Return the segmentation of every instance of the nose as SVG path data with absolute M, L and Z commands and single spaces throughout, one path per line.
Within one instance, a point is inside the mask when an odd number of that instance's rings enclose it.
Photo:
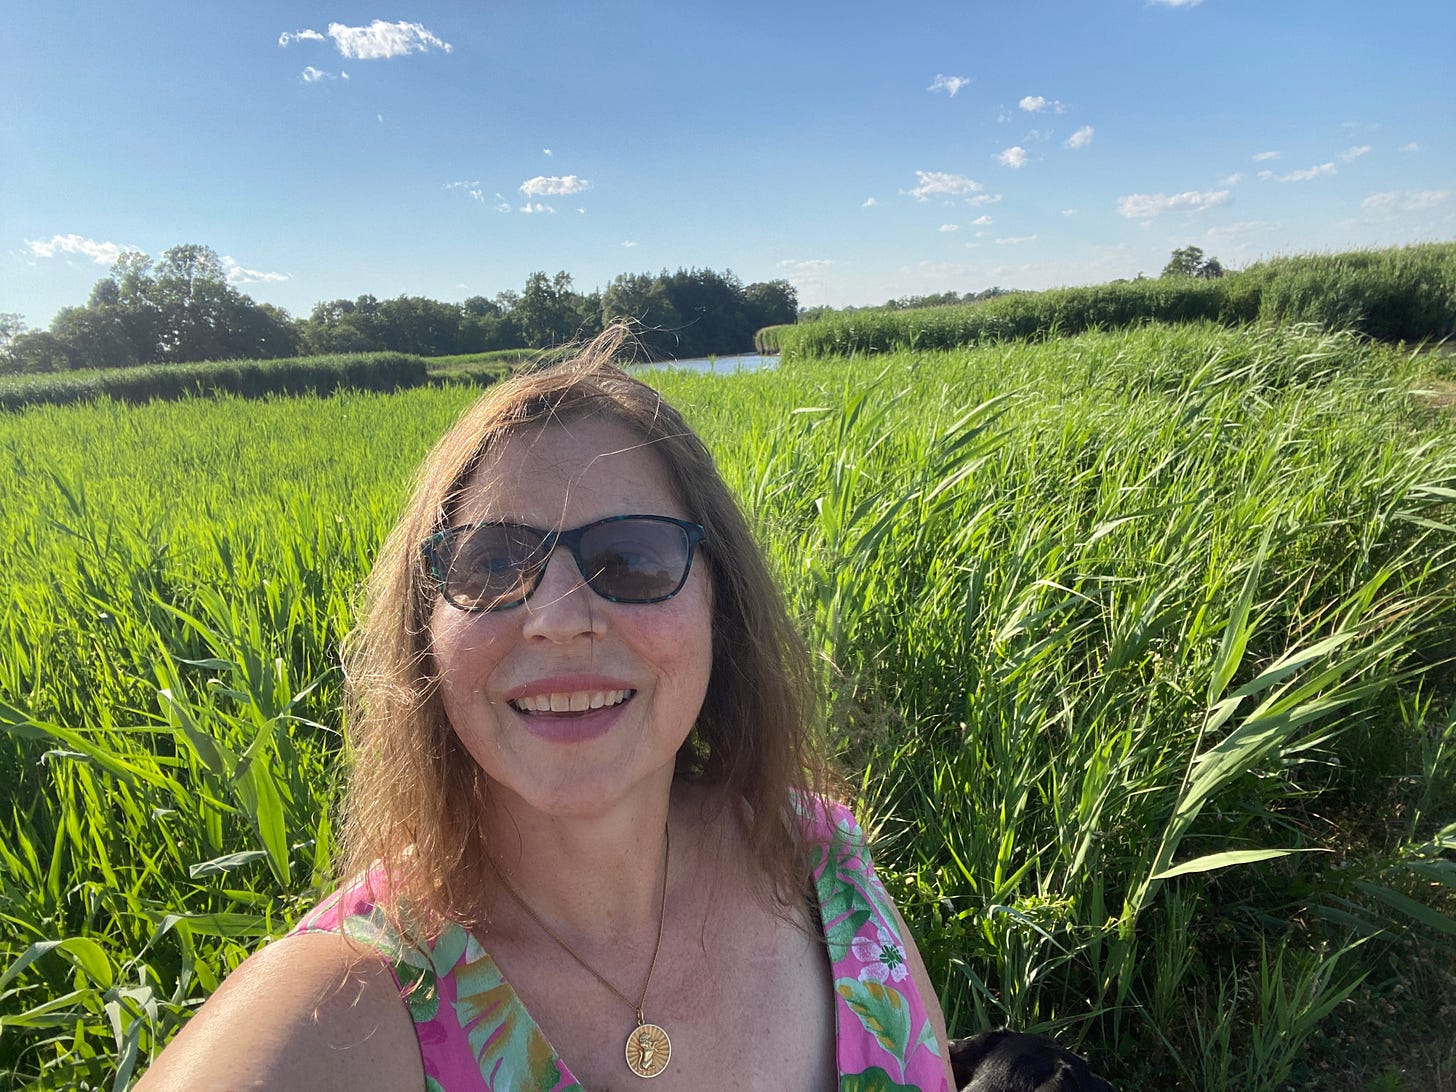
M 558 548 L 549 557 L 539 585 L 521 608 L 525 611 L 524 634 L 528 637 L 538 637 L 556 642 L 566 642 L 583 635 L 599 635 L 602 631 L 603 603 L 585 582 L 569 550 Z

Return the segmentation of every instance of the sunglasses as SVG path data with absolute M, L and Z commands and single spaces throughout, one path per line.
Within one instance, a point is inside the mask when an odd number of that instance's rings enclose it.
M 539 586 L 551 555 L 558 545 L 568 548 L 585 582 L 599 596 L 615 603 L 645 604 L 669 600 L 685 586 L 696 547 L 706 539 L 703 526 L 665 516 L 633 514 L 609 517 L 571 530 L 549 531 L 507 522 L 485 522 L 448 528 L 428 537 L 420 546 L 442 598 L 454 608 L 472 612 L 505 610 L 526 602 Z

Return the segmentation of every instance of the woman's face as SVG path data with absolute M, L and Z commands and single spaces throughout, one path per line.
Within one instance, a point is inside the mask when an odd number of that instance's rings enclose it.
M 599 817 L 618 804 L 667 799 L 677 751 L 694 726 L 706 692 L 712 657 L 712 607 L 710 581 L 702 551 L 696 552 L 686 584 L 671 600 L 644 604 L 612 603 L 587 587 L 568 549 L 558 545 L 528 602 L 503 610 L 469 614 L 438 599 L 429 626 L 444 710 L 459 739 L 490 779 L 492 799 L 514 812 L 518 806 L 559 817 Z M 507 521 L 545 530 L 570 530 L 609 516 L 647 514 L 686 518 L 658 458 L 634 434 L 613 423 L 591 420 L 556 424 L 506 440 L 478 470 L 452 523 Z

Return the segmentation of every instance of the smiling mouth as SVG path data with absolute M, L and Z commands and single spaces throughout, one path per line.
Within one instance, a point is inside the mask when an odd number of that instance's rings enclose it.
M 560 713 L 578 713 L 620 705 L 635 694 L 635 690 L 621 689 L 553 693 L 534 695 L 511 700 L 509 704 L 517 711 L 528 714 Z

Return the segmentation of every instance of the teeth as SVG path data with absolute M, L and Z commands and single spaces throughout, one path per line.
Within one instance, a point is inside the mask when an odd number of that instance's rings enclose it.
M 513 700 L 510 704 L 522 712 L 577 712 L 617 705 L 624 701 L 633 692 L 629 690 L 613 690 L 609 691 L 587 691 L 541 694 Z

